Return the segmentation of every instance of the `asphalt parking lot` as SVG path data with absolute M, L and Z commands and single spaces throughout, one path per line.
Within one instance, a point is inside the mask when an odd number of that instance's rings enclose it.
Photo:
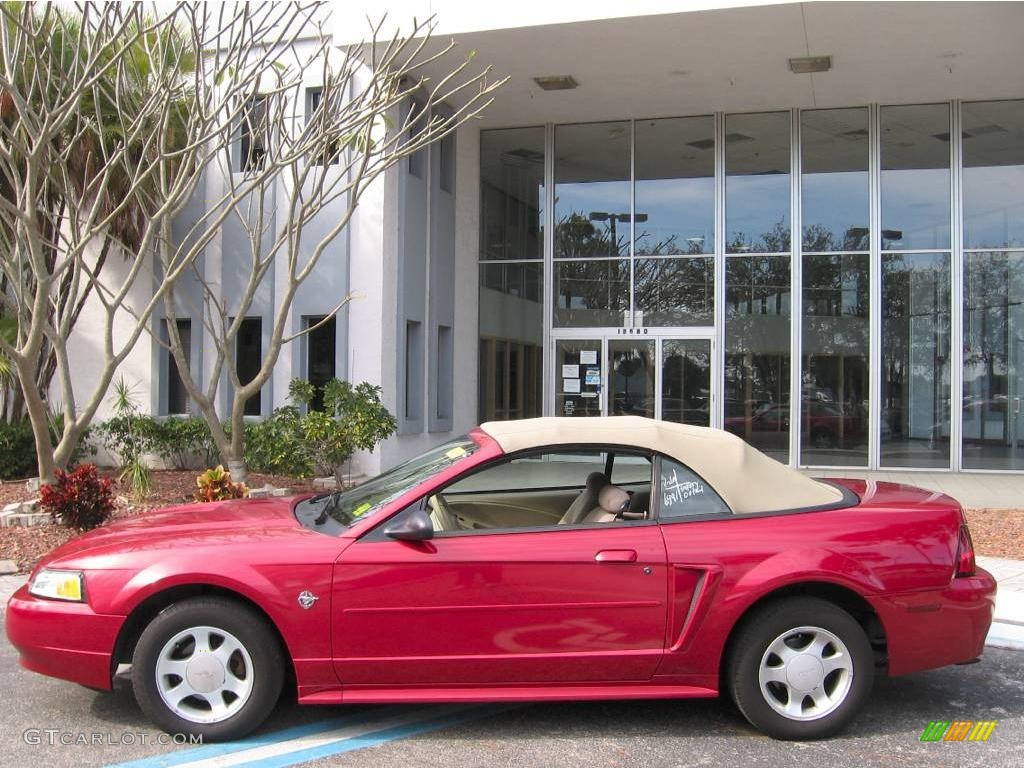
M 864 765 L 1019 766 L 1024 737 L 1024 653 L 990 649 L 980 664 L 879 681 L 867 710 L 842 737 L 815 743 L 778 743 L 754 731 L 726 701 L 638 701 L 521 705 L 341 707 L 313 708 L 283 702 L 257 735 L 241 743 L 195 747 L 156 743 L 160 733 L 148 724 L 127 688 L 106 695 L 23 671 L 5 637 L 0 644 L 0 688 L 4 693 L 0 717 L 3 762 L 11 766 L 98 766 L 130 764 L 146 768 L 163 765 L 352 766 L 588 766 L 681 766 L 814 765 L 819 767 Z M 931 720 L 998 720 L 988 742 L 920 742 L 921 733 Z

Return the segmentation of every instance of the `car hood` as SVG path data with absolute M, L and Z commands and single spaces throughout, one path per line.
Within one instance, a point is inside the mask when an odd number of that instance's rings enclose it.
M 41 564 L 71 564 L 88 556 L 92 567 L 120 568 L 121 563 L 111 560 L 116 555 L 125 555 L 181 546 L 241 544 L 258 542 L 305 532 L 292 513 L 294 498 L 246 499 L 170 507 L 116 520 L 67 542 L 42 559 Z

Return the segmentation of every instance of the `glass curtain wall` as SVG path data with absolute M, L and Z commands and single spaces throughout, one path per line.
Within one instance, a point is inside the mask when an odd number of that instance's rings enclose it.
M 632 234 L 630 177 L 631 153 L 631 123 L 619 122 L 557 126 L 555 137 L 554 327 L 621 327 L 631 304 L 630 252 Z
M 790 183 L 790 112 L 726 115 L 725 134 L 725 220 L 726 230 L 724 427 L 784 463 L 789 460 L 790 327 L 791 306 Z
M 543 236 L 545 133 L 543 127 L 481 131 L 480 269 L 479 420 L 527 418 L 542 415 L 543 308 Z
M 659 380 L 666 419 L 707 408 L 707 417 L 785 462 L 815 466 L 949 468 L 954 458 L 965 469 L 1024 470 L 1024 100 L 824 109 L 653 119 L 481 132 L 480 337 L 480 419 L 534 416 L 542 411 L 544 342 L 547 329 L 714 326 L 716 257 L 724 259 L 724 326 L 718 328 L 724 384 L 714 414 L 709 409 L 709 362 L 701 358 L 701 376 L 668 374 L 681 366 L 668 340 Z M 573 355 L 607 352 L 609 399 L 609 412 L 650 412 L 655 359 L 646 342 L 605 346 L 596 341 L 560 343 L 554 363 L 583 365 Z M 544 285 L 543 210 L 548 199 L 552 205 L 553 284 Z M 800 199 L 792 200 L 790 115 L 799 114 Z M 554 190 L 544 188 L 545 151 L 553 154 Z M 800 205 L 800 238 L 791 244 L 790 209 Z M 869 406 L 877 415 L 877 453 L 869 449 Z M 799 303 L 792 305 L 793 257 L 800 259 Z M 790 389 L 801 397 L 800 423 L 790 424 Z M 880 342 L 873 359 L 869 347 L 870 318 L 877 320 Z M 962 400 L 953 403 L 953 365 L 962 370 Z M 799 430 L 800 455 L 789 456 L 791 430 Z M 577 412 L 590 412 L 595 406 L 581 389 Z M 554 316 L 544 318 L 545 291 L 550 291 Z M 799 358 L 791 361 L 790 338 L 800 338 Z M 716 179 L 716 149 L 725 163 Z M 789 367 L 799 365 L 798 388 Z M 725 207 L 716 220 L 716 197 Z
M 636 220 L 633 263 L 636 321 L 646 326 L 709 326 L 714 324 L 714 269 L 715 165 L 714 118 L 709 116 L 636 121 L 635 190 Z
M 964 257 L 963 294 L 963 344 L 962 465 L 968 469 L 1024 469 L 1024 427 L 1020 402 L 1024 396 L 1024 101 L 963 103 L 961 127 L 963 164 L 962 179 Z
M 869 114 L 866 108 L 803 111 L 801 115 L 801 142 L 802 302 L 800 463 L 805 465 L 868 466 L 870 243 L 869 212 Z
M 881 467 L 950 467 L 949 437 L 950 429 L 951 235 L 951 186 L 950 109 L 948 104 L 881 107 L 880 120 L 882 282 L 881 421 Z

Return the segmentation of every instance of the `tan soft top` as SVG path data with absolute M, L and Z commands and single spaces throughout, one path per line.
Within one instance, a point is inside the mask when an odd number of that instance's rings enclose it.
M 485 423 L 480 428 L 493 438 L 506 453 L 554 445 L 604 444 L 632 446 L 662 453 L 690 468 L 711 485 L 736 514 L 744 514 L 829 505 L 844 500 L 839 488 L 812 479 L 763 454 L 736 436 L 721 430 L 678 424 L 635 416 L 608 417 L 550 417 Z

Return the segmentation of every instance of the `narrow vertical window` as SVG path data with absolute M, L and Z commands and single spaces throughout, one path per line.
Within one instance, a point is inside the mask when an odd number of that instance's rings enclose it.
M 164 350 L 166 359 L 164 388 L 167 396 L 167 415 L 180 415 L 189 413 L 188 397 L 177 362 L 170 350 Z M 191 321 L 187 319 L 178 319 L 175 324 L 185 357 L 190 359 L 191 353 Z M 169 341 L 169 333 L 165 319 L 162 323 L 162 334 L 165 341 Z
M 236 341 L 236 370 L 240 383 L 244 386 L 255 378 L 262 364 L 262 317 L 244 318 L 239 329 Z M 250 416 L 261 416 L 261 393 L 257 392 L 246 401 L 243 414 Z
M 307 351 L 306 358 L 306 378 L 316 389 L 316 393 L 309 406 L 311 410 L 323 410 L 323 386 L 336 376 L 336 318 L 332 317 L 325 321 L 323 316 L 307 317 L 304 324 L 307 329 L 314 328 L 306 336 Z
M 326 108 L 324 104 L 324 89 L 320 87 L 306 89 L 306 122 L 307 126 L 318 118 L 318 111 L 322 108 Z M 313 162 L 318 165 L 331 165 L 338 164 L 340 160 L 341 145 L 338 140 L 329 142 L 323 154 L 315 158 Z
M 423 375 L 422 368 L 422 354 L 421 323 L 417 321 L 406 321 L 405 375 L 404 385 L 405 395 L 404 413 L 407 420 L 414 421 L 420 419 Z
M 438 144 L 440 173 L 439 174 L 439 186 L 442 191 L 449 193 L 454 192 L 455 176 L 455 137 L 454 133 L 450 133 L 440 140 Z
M 414 142 L 426 126 L 427 116 L 424 105 L 418 99 L 411 99 L 408 108 L 408 142 Z M 418 178 L 424 178 L 424 160 L 425 150 L 421 148 L 408 156 L 408 169 L 410 174 Z
M 269 134 L 268 111 L 267 98 L 263 95 L 257 95 L 248 100 L 241 115 L 240 134 L 239 169 L 242 173 L 262 168 L 267 154 Z
M 437 348 L 437 370 L 436 417 L 441 420 L 446 420 L 452 418 L 453 384 L 453 335 L 451 326 L 439 325 L 438 329 Z

